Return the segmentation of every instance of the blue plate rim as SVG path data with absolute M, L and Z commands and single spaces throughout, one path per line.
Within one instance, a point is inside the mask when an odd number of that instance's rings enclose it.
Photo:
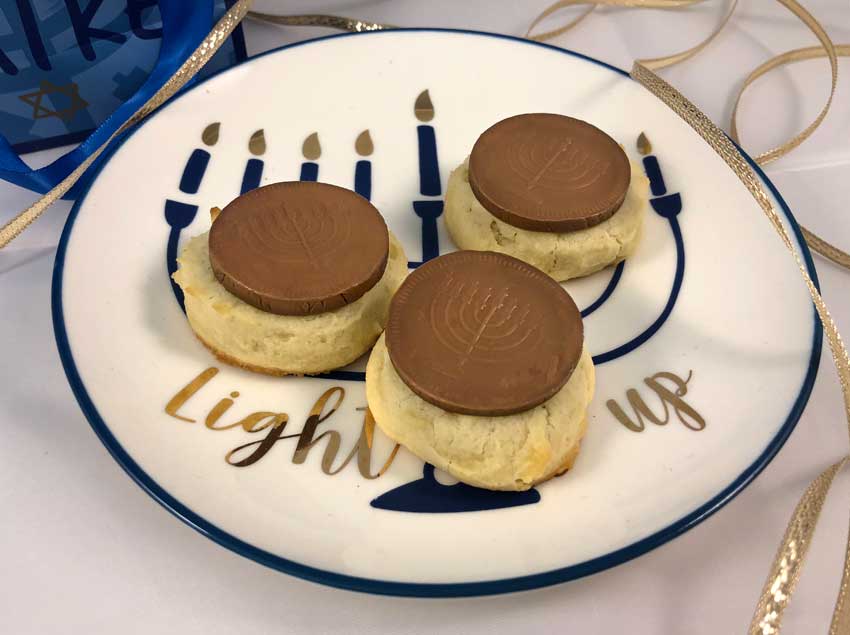
M 57 250 L 52 279 L 51 306 L 55 337 L 62 364 L 75 398 L 95 433 L 114 459 L 137 484 L 168 511 L 197 531 L 224 547 L 258 563 L 303 579 L 334 587 L 373 594 L 415 597 L 462 597 L 491 595 L 529 590 L 577 579 L 629 561 L 679 536 L 712 515 L 740 493 L 770 462 L 782 447 L 795 427 L 809 399 L 817 373 L 821 354 L 823 331 L 813 307 L 814 328 L 811 354 L 806 376 L 790 413 L 776 435 L 757 459 L 723 490 L 693 511 L 662 529 L 625 547 L 583 562 L 545 572 L 503 579 L 460 583 L 414 583 L 350 576 L 304 565 L 260 549 L 220 529 L 175 499 L 136 463 L 113 435 L 89 396 L 77 369 L 69 343 L 63 314 L 62 291 L 65 257 L 76 218 L 96 177 L 121 145 L 147 122 L 143 122 L 126 134 L 107 151 L 94 176 L 75 202 L 64 227 Z M 551 45 L 508 35 L 471 30 L 421 27 L 357 33 L 340 33 L 290 44 L 270 50 L 211 75 L 174 98 L 195 90 L 211 79 L 262 57 L 289 49 L 343 37 L 375 37 L 385 33 L 422 32 L 459 34 L 503 39 L 526 45 L 542 47 L 591 62 L 629 78 L 627 71 L 583 54 Z M 795 235 L 807 269 L 816 287 L 820 288 L 814 263 L 799 226 L 785 201 L 761 169 L 743 150 L 739 148 L 747 161 L 773 195 Z M 152 118 L 164 111 L 164 106 L 147 118 Z

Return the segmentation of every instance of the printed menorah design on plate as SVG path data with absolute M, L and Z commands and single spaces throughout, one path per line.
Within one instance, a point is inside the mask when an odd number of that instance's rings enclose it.
M 533 346 L 540 329 L 528 305 L 520 303 L 512 294 L 510 287 L 485 287 L 478 283 L 469 284 L 457 281 L 450 277 L 441 291 L 430 305 L 430 323 L 438 340 L 458 356 L 458 366 L 462 367 L 470 360 L 492 363 L 501 363 L 510 357 L 510 352 L 521 346 Z
M 513 153 L 512 168 L 525 179 L 527 192 L 539 188 L 574 191 L 584 189 L 592 185 L 607 172 L 610 165 L 607 161 L 591 157 L 590 153 L 570 137 L 555 145 L 542 148 L 538 145 L 530 146 L 521 146 Z
M 350 220 L 346 215 L 335 214 L 323 204 L 315 201 L 309 212 L 281 205 L 272 213 L 251 215 L 249 222 L 239 225 L 240 238 L 247 243 L 259 245 L 258 253 L 262 253 L 264 257 L 280 262 L 308 262 L 317 268 L 324 268 L 330 257 L 347 239 L 351 229 Z

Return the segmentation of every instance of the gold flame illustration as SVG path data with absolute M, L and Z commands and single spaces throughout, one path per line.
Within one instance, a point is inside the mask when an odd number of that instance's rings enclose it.
M 358 155 L 363 156 L 370 156 L 374 150 L 374 146 L 368 128 L 359 134 L 355 142 L 355 149 Z
M 266 143 L 264 133 L 264 129 L 257 129 L 251 136 L 249 140 L 248 147 L 251 154 L 258 156 L 263 155 L 266 150 Z
M 215 122 L 206 126 L 201 135 L 202 140 L 205 145 L 212 146 L 216 144 L 219 138 L 220 126 L 220 122 Z
M 649 140 L 644 132 L 641 132 L 637 139 L 636 145 L 638 150 L 641 155 L 646 155 L 652 152 L 652 146 Z
M 313 132 L 305 139 L 302 145 L 302 154 L 305 159 L 312 161 L 319 159 L 321 155 L 321 146 L 319 141 L 318 132 Z
M 421 92 L 416 99 L 414 106 L 414 112 L 416 117 L 419 121 L 426 122 L 431 121 L 434 117 L 435 112 L 433 104 L 430 97 L 429 90 L 427 89 Z

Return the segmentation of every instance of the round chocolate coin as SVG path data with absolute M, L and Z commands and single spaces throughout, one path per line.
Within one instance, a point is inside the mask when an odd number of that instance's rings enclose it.
M 557 114 L 534 113 L 514 116 L 497 123 L 483 133 L 473 147 L 469 161 L 469 183 L 476 198 L 488 211 L 501 220 L 518 228 L 544 232 L 569 232 L 597 225 L 613 215 L 623 202 L 630 183 L 630 163 L 623 149 L 605 132 L 581 120 Z
M 579 311 L 571 298 L 561 286 L 535 267 L 509 256 L 492 252 L 459 251 L 431 260 L 409 275 L 392 300 L 386 334 L 386 343 L 392 364 L 406 385 L 423 399 L 447 411 L 475 415 L 505 415 L 528 410 L 552 397 L 567 381 L 578 363 L 583 347 L 583 327 Z
M 384 273 L 388 257 L 389 239 L 387 227 L 378 210 L 368 201 L 350 190 L 327 184 L 312 182 L 282 182 L 258 188 L 238 197 L 223 209 L 209 232 L 210 263 L 217 279 L 229 291 L 247 303 L 267 312 L 284 315 L 306 315 L 328 312 L 355 301 L 375 285 Z

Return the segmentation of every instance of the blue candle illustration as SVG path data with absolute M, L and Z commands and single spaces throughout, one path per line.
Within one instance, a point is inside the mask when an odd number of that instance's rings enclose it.
M 262 159 L 250 158 L 246 164 L 241 186 L 240 190 L 240 194 L 244 194 L 248 191 L 259 187 L 263 172 L 264 164 Z M 256 157 L 264 154 L 266 150 L 266 145 L 263 129 L 259 129 L 252 134 L 248 144 L 249 152 Z
M 441 192 L 441 187 L 435 133 L 433 126 L 425 124 L 433 119 L 435 113 L 428 89 L 419 94 L 415 102 L 414 111 L 416 117 L 422 124 L 417 126 L 420 181 L 420 194 L 428 196 L 439 196 Z
M 358 135 L 355 142 L 355 149 L 358 155 L 364 158 L 357 161 L 355 168 L 354 188 L 356 192 L 368 200 L 371 198 L 372 180 L 372 166 L 371 161 L 366 158 L 371 156 L 374 150 L 373 144 L 368 128 Z
M 179 287 L 170 277 L 177 269 L 177 250 L 182 229 L 191 224 L 195 217 L 198 210 L 198 206 L 169 198 L 165 202 L 164 211 L 165 219 L 170 228 L 166 249 L 166 265 L 173 291 L 179 305 L 184 309 L 184 296 L 182 291 Z M 189 156 L 182 172 L 178 187 L 180 191 L 186 194 L 196 194 L 207 169 L 211 154 L 206 150 L 196 147 Z M 220 122 L 215 122 L 207 126 L 203 131 L 201 137 L 203 143 L 208 146 L 214 146 L 218 141 L 220 130 Z
M 321 148 L 317 132 L 312 132 L 304 141 L 302 145 L 302 154 L 306 160 L 301 166 L 300 181 L 317 181 L 319 166 L 316 162 L 321 157 Z
M 198 191 L 201 181 L 206 170 L 211 156 L 209 152 L 203 149 L 195 148 L 191 154 L 183 170 L 179 184 L 180 191 L 187 194 L 194 194 Z M 220 122 L 214 122 L 206 127 L 202 133 L 201 137 L 204 144 L 208 146 L 213 146 L 218 140 L 220 129 Z
M 424 124 L 434 119 L 435 111 L 427 88 L 419 94 L 415 101 L 414 112 L 417 119 L 423 123 L 417 126 L 418 151 L 420 183 L 420 195 L 438 197 L 441 193 L 441 185 L 434 126 Z M 409 262 L 412 268 L 439 255 L 439 240 L 437 220 L 443 211 L 443 201 L 439 199 L 413 201 L 414 211 L 422 222 L 422 262 Z
M 654 211 L 669 222 L 676 247 L 676 269 L 666 304 L 655 321 L 628 341 L 610 350 L 593 356 L 593 361 L 597 366 L 626 355 L 653 337 L 666 321 L 674 309 L 684 279 L 685 263 L 685 245 L 678 217 L 682 210 L 682 199 L 679 193 L 668 193 L 658 160 L 652 153 L 652 146 L 645 134 L 641 132 L 637 141 L 638 152 L 643 156 L 642 161 L 647 176 L 650 181 L 651 197 L 649 201 Z
M 652 153 L 652 145 L 643 131 L 639 136 L 637 142 L 638 152 L 644 156 L 642 160 L 646 174 L 650 182 L 650 189 L 653 196 L 650 200 L 650 204 L 659 215 L 668 219 L 672 219 L 681 212 L 682 206 L 680 193 L 667 194 L 667 190 L 658 160 Z

